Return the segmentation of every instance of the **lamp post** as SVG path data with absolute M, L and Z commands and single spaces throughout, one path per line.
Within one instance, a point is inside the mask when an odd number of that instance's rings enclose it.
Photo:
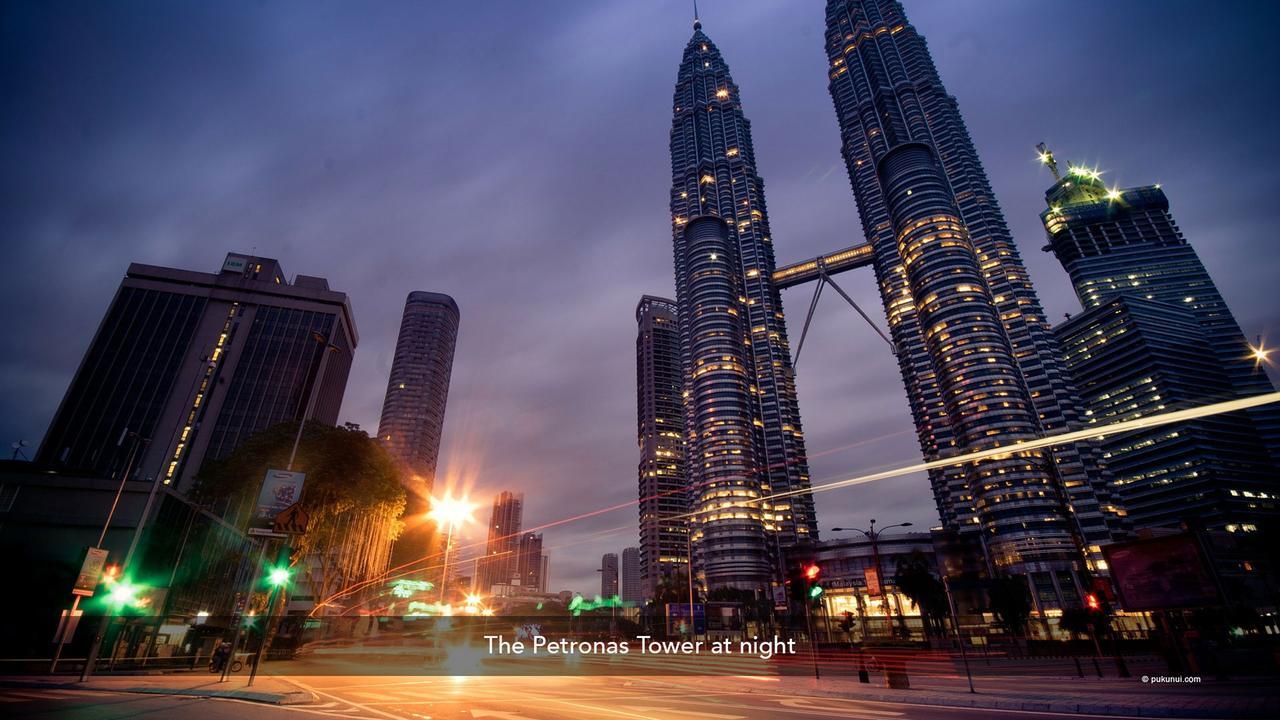
M 100 534 L 97 547 L 102 547 L 118 506 L 122 493 L 139 457 L 149 445 L 150 438 L 143 438 L 137 433 L 125 429 L 120 438 L 121 443 L 127 438 L 134 438 L 134 444 L 112 504 Z M 99 625 L 78 681 L 85 682 L 92 673 L 105 635 L 113 622 L 109 604 Z M 135 530 L 129 551 L 121 570 L 121 577 L 125 576 L 141 526 L 149 509 L 150 500 Z M 59 636 L 50 670 L 51 675 L 55 670 L 61 654 L 64 638 Z M 67 626 L 70 627 L 79 604 L 80 596 L 76 596 L 71 609 L 67 616 Z
M 878 531 L 875 526 L 876 521 L 873 517 L 870 521 L 869 529 L 851 528 L 832 528 L 832 532 L 842 532 L 846 531 L 859 532 L 865 535 L 870 542 L 873 554 L 873 563 L 876 571 L 876 575 L 882 594 L 886 584 L 883 577 L 880 554 L 878 548 L 879 539 L 884 531 L 895 528 L 913 526 L 910 521 L 882 527 Z M 901 603 L 897 603 L 899 619 L 902 619 Z M 888 622 L 892 627 L 892 619 Z
M 444 605 L 448 576 L 448 565 L 453 533 L 456 525 L 473 521 L 472 514 L 476 506 L 463 498 L 453 498 L 449 492 L 442 498 L 431 498 L 432 508 L 427 517 L 446 529 L 446 542 L 443 557 L 439 599 L 439 604 Z
M 312 332 L 313 339 L 322 347 L 322 354 L 315 378 L 307 398 L 306 405 L 294 440 L 286 469 L 292 471 L 304 427 L 312 412 L 316 397 L 318 388 L 323 378 L 330 352 L 342 349 L 330 342 L 327 336 L 319 332 Z

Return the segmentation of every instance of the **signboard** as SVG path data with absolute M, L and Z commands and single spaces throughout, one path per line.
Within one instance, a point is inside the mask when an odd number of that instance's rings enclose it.
M 247 258 L 240 256 L 230 254 L 225 257 L 223 268 L 223 272 L 230 272 L 243 273 L 247 265 Z
M 864 568 L 864 577 L 869 596 L 878 596 L 882 594 L 882 591 L 878 569 L 873 567 Z
M 1171 609 L 1217 605 L 1221 602 L 1214 576 L 1204 557 L 1196 537 L 1188 533 L 1111 544 L 1102 548 L 1123 609 L 1131 611 Z
M 72 612 L 63 609 L 53 640 L 54 644 L 62 645 L 69 644 L 74 635 L 84 611 L 77 609 Z
M 300 503 L 294 503 L 277 515 L 274 520 L 273 529 L 276 533 L 299 535 L 306 533 L 309 522 L 309 514 L 302 508 Z
M 690 604 L 686 603 L 667 603 L 666 608 L 666 630 L 668 635 L 690 634 L 689 621 Z M 694 626 L 691 634 L 704 634 L 706 630 L 706 618 L 704 605 L 696 602 L 693 606 Z
M 72 590 L 72 594 L 84 597 L 92 597 L 99 582 L 108 556 L 108 551 L 101 548 L 89 547 Z
M 305 473 L 271 469 L 267 471 L 258 498 L 255 512 L 252 520 L 250 533 L 256 535 L 267 534 L 261 531 L 274 532 L 275 518 L 300 499 L 305 478 Z

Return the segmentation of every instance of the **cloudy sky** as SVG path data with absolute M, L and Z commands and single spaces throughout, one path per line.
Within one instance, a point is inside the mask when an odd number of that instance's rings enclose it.
M 0 245 L 0 296 L 6 323 L 0 338 L 0 439 L 39 441 L 129 261 L 215 271 L 228 250 L 279 257 L 287 273 L 323 276 L 351 297 L 361 338 L 341 418 L 375 429 L 405 294 L 418 289 L 450 293 L 461 307 L 462 321 L 446 426 L 442 473 L 485 501 L 501 488 L 525 492 L 527 527 L 623 506 L 547 529 L 553 589 L 596 590 L 599 555 L 635 543 L 634 305 L 642 293 L 672 294 L 667 138 L 676 66 L 691 29 L 688 2 L 344 2 L 260 0 L 256 2 L 9 2 L 0 7 Z M 1242 1 L 1219 13 L 1198 2 L 1065 2 L 907 0 L 908 17 L 928 39 L 944 81 L 957 98 L 1051 319 L 1078 309 L 1061 267 L 1045 252 L 1037 217 L 1050 176 L 1035 163 L 1034 144 L 1045 139 L 1061 159 L 1097 164 L 1119 185 L 1163 184 L 1183 230 L 1204 259 L 1247 334 L 1280 339 L 1275 178 L 1280 159 L 1274 132 L 1280 52 L 1272 36 L 1280 5 Z M 822 1 L 703 0 L 703 26 L 728 59 L 752 126 L 780 264 L 860 241 L 857 215 L 838 151 L 838 132 L 826 87 Z M 816 484 L 919 459 L 900 379 L 881 341 L 833 295 L 825 295 L 798 368 L 800 403 Z M 906 521 L 928 528 L 937 517 L 923 476 L 819 494 L 820 528 Z M 870 269 L 837 278 L 883 324 Z M 809 289 L 784 294 L 796 340 Z

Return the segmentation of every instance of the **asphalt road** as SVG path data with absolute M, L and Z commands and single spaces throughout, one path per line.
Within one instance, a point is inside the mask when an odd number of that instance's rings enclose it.
M 716 690 L 714 677 L 673 682 L 658 678 L 629 680 L 604 677 L 544 677 L 434 678 L 309 676 L 298 682 L 318 695 L 318 704 L 299 706 L 276 706 L 230 700 L 55 689 L 0 689 L 0 716 L 11 718 L 67 718 L 75 720 L 123 720 L 127 718 L 180 718 L 184 720 L 315 720 L 319 717 L 390 720 L 584 720 L 607 719 L 654 720 L 744 720 L 838 718 L 853 720 L 979 720 L 991 718 L 1099 718 L 1095 716 L 931 707 L 852 700 Z

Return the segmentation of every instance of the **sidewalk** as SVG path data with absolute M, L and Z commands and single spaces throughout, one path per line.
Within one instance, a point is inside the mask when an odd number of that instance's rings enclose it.
M 776 682 L 735 678 L 714 678 L 719 687 L 729 686 L 740 692 L 828 697 L 881 702 L 971 708 L 1145 717 L 1196 718 L 1280 718 L 1280 697 L 1274 691 L 1274 682 L 1268 680 L 1208 682 L 1195 686 L 1145 685 L 1137 676 L 1131 680 L 1063 679 L 1060 688 L 1048 690 L 1010 679 L 998 684 L 987 678 L 975 678 L 976 693 L 969 693 L 967 687 L 942 689 L 934 687 L 906 690 L 891 690 L 880 684 L 862 684 L 855 679 L 780 677 Z
M 306 704 L 317 702 L 314 695 L 279 677 L 259 674 L 253 687 L 246 687 L 247 675 L 239 674 L 230 676 L 225 683 L 218 682 L 218 676 L 206 673 L 135 676 L 96 676 L 83 683 L 77 682 L 75 676 L 68 675 L 52 676 L 0 676 L 0 687 L 80 689 L 87 690 L 226 698 L 280 705 Z

